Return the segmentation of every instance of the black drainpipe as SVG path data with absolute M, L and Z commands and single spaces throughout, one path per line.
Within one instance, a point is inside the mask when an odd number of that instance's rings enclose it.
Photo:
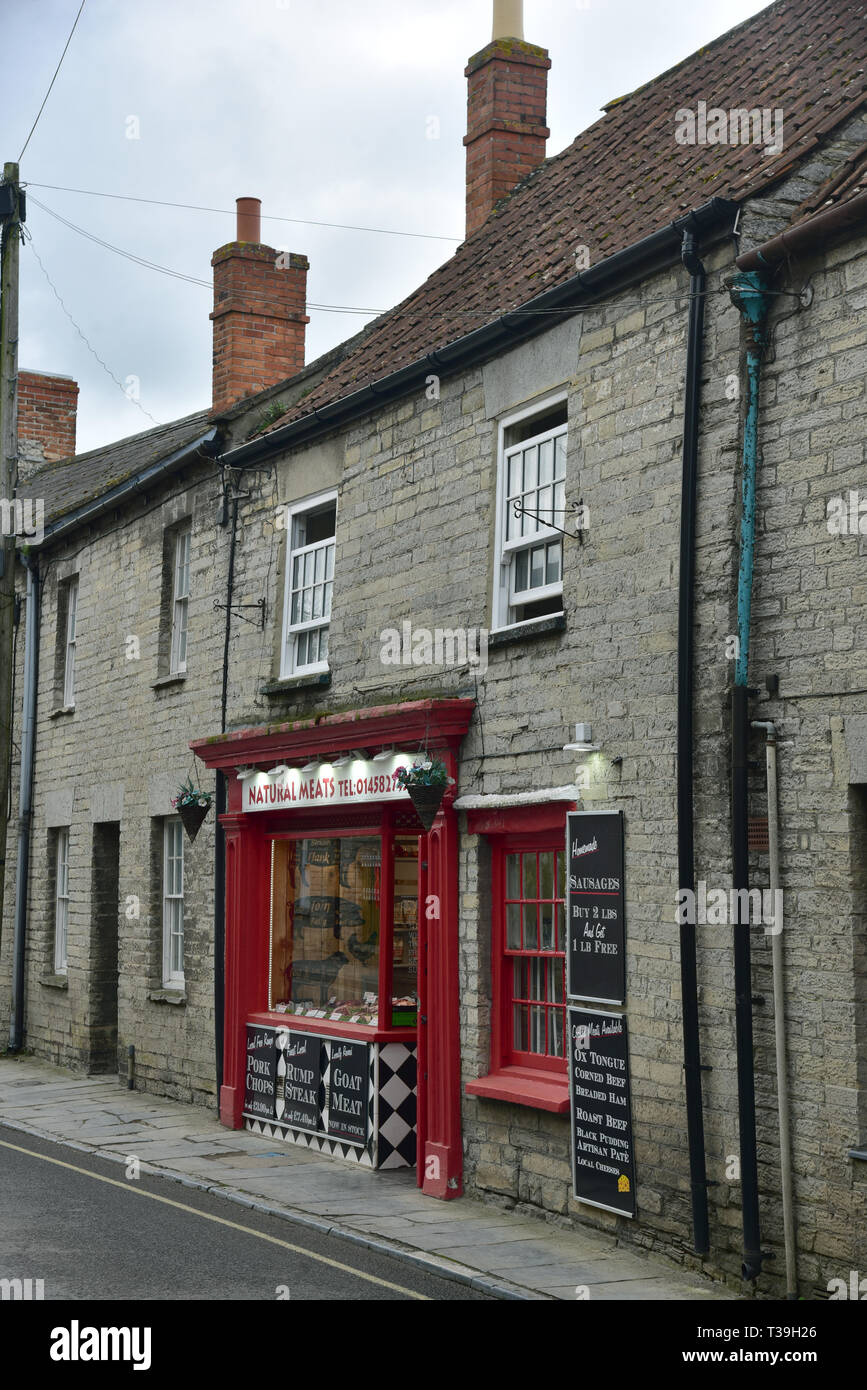
M 215 1065 L 217 1092 L 217 1108 L 219 1114 L 223 1075 L 224 1018 L 225 996 L 225 835 L 218 817 L 226 811 L 226 775 L 217 769 L 216 778 L 216 810 L 214 883 L 214 983 L 215 1023 Z M 231 499 L 231 518 L 227 516 L 227 490 L 224 476 L 223 507 L 220 525 L 230 524 L 229 558 L 226 593 L 226 613 L 221 694 L 221 732 L 226 733 L 229 648 L 231 629 L 231 608 L 233 591 L 238 511 L 237 486 L 233 491 Z
M 680 543 L 678 633 L 677 756 L 678 880 L 680 891 L 689 890 L 693 897 L 677 901 L 695 902 L 693 748 L 694 643 L 693 638 L 696 507 L 700 388 L 703 353 L 705 270 L 696 252 L 694 232 L 683 232 L 681 260 L 691 276 L 685 386 Z M 679 922 L 685 1091 L 693 1222 L 693 1241 L 696 1254 L 703 1256 L 709 1252 L 709 1231 L 698 1006 L 696 922 Z

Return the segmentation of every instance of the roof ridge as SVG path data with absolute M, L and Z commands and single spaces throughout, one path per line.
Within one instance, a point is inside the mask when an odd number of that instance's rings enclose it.
M 769 4 L 716 37 L 701 45 L 669 68 L 649 79 L 630 92 L 613 99 L 600 109 L 605 113 L 616 106 L 620 106 L 646 91 L 646 89 L 666 79 L 699 56 L 708 53 L 740 31 L 756 23 L 761 17 L 766 16 L 772 10 L 777 8 L 784 9 L 796 0 L 772 0 Z M 819 5 L 823 6 L 823 0 L 816 0 Z
M 158 436 L 162 432 L 177 430 L 185 424 L 200 418 L 207 422 L 210 411 L 203 409 L 159 425 L 151 429 L 138 432 L 96 447 L 85 452 L 66 456 L 65 458 L 44 463 L 29 472 L 27 478 L 28 484 L 32 479 L 46 474 L 64 465 L 87 461 L 128 445 L 135 441 L 141 441 Z

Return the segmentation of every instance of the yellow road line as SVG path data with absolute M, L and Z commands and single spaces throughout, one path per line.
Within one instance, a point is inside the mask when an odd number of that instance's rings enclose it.
M 95 1173 L 78 1166 L 5 1141 L 0 1141 L 0 1146 L 82 1174 L 92 1179 L 117 1187 L 130 1194 L 139 1195 L 254 1237 L 315 1261 L 319 1262 L 363 1280 L 406 1295 L 411 1298 L 422 1301 L 430 1301 L 429 1297 L 359 1270 L 333 1259 L 227 1219 L 199 1210 L 194 1207 L 134 1186 L 129 1182 L 124 1182 Z

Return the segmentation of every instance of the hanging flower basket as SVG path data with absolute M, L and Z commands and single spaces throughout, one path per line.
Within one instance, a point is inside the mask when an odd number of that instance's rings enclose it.
M 172 800 L 172 806 L 176 809 L 190 841 L 194 841 L 199 830 L 210 809 L 212 802 L 212 793 L 194 787 L 189 779 L 179 788 L 177 796 Z
M 407 788 L 419 819 L 426 832 L 430 831 L 438 813 L 445 791 L 445 786 L 415 786 Z
M 447 786 L 454 783 L 454 779 L 449 777 L 445 765 L 441 760 L 422 754 L 410 769 L 398 769 L 397 777 L 398 783 L 406 789 L 425 832 L 429 832 L 439 811 Z

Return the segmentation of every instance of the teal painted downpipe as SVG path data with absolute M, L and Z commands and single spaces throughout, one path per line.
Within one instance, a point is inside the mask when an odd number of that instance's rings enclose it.
M 761 275 L 755 272 L 741 272 L 730 284 L 731 298 L 740 311 L 747 328 L 747 410 L 745 419 L 743 445 L 742 503 L 737 604 L 738 652 L 735 669 L 735 686 L 746 686 L 749 654 L 751 605 L 755 544 L 756 477 L 757 473 L 759 399 L 762 357 L 765 341 L 765 324 L 768 308 L 768 301 Z
M 732 882 L 733 890 L 749 889 L 748 828 L 748 792 L 749 694 L 747 681 L 756 523 L 756 487 L 760 383 L 768 298 L 759 272 L 742 272 L 729 285 L 731 297 L 741 313 L 746 331 L 747 403 L 743 441 L 742 503 L 737 605 L 738 646 L 732 702 L 731 789 Z M 753 1281 L 760 1275 L 765 1256 L 761 1250 L 755 1097 L 750 923 L 748 912 L 746 919 L 733 922 L 733 949 L 743 1248 L 743 1279 Z M 739 895 L 734 901 L 747 902 L 746 895 Z

